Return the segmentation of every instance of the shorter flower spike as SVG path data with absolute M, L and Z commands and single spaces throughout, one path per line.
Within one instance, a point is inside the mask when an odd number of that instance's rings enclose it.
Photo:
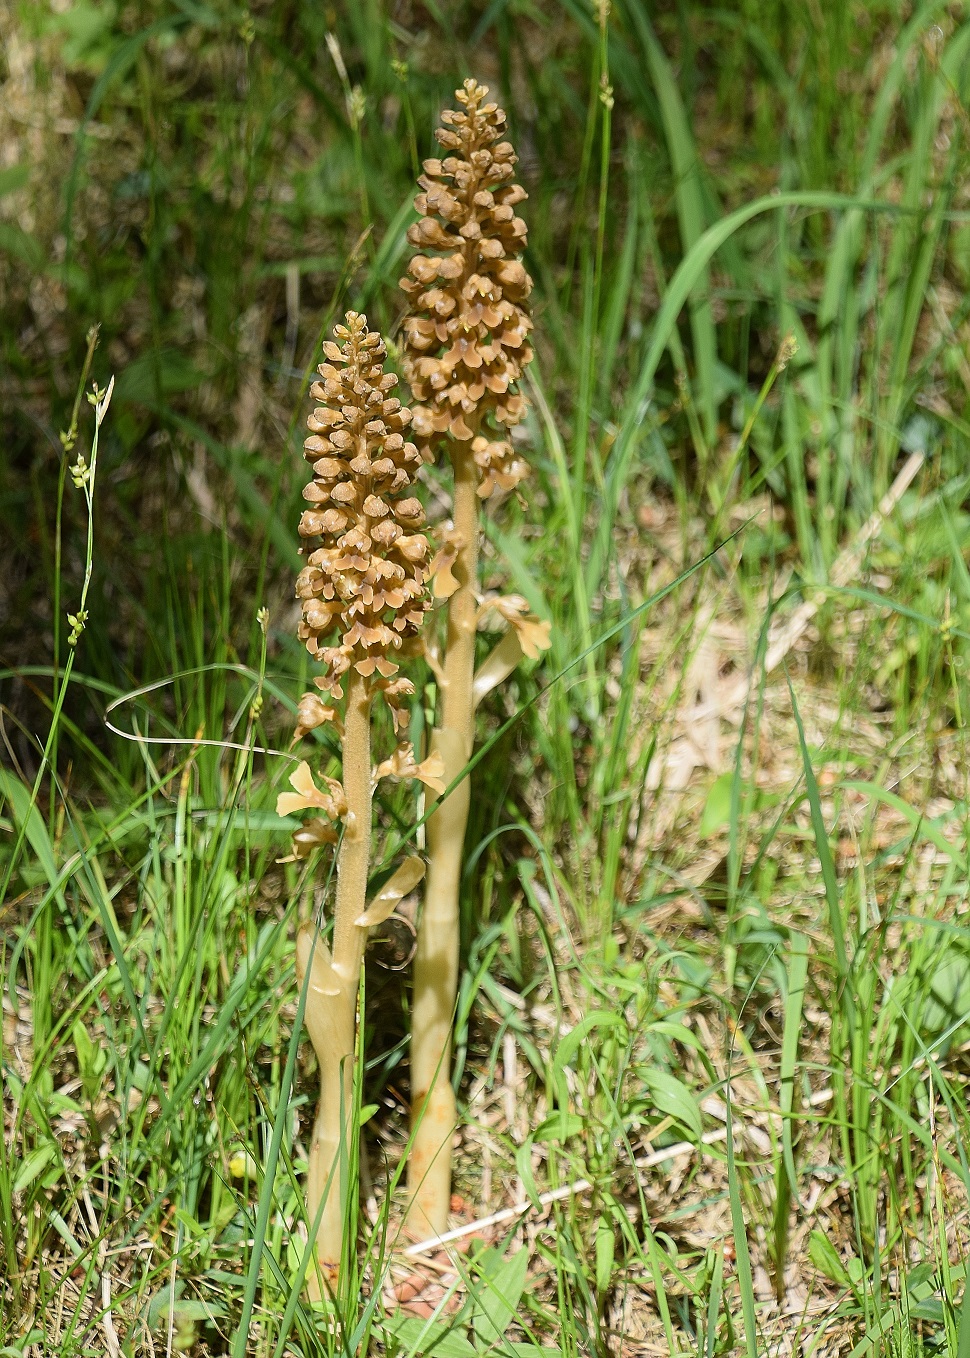
M 513 388 L 533 354 L 527 338 L 533 326 L 526 305 L 533 284 L 520 258 L 526 243 L 526 225 L 514 210 L 528 195 L 513 179 L 516 156 L 506 136 L 506 115 L 495 103 L 487 102 L 488 88 L 468 79 L 455 96 L 463 108 L 443 111 L 436 139 L 447 152 L 444 159 L 426 159 L 415 206 L 422 218 L 408 230 L 408 239 L 417 249 L 400 284 L 410 299 L 410 312 L 403 325 L 405 374 L 414 394 L 414 434 L 425 458 L 432 459 L 432 444 L 446 434 L 469 447 L 479 473 L 479 496 L 513 489 L 528 470 L 513 448 L 507 432 L 522 419 L 526 403 Z
M 416 765 L 411 745 L 404 742 L 414 685 L 398 673 L 398 660 L 420 652 L 420 629 L 431 603 L 429 576 L 430 546 L 422 531 L 424 512 L 412 489 L 422 456 L 406 436 L 412 415 L 391 393 L 398 379 L 383 369 L 387 351 L 379 334 L 368 330 L 366 317 L 350 311 L 327 344 L 311 393 L 317 404 L 309 418 L 304 454 L 314 468 L 299 529 L 308 557 L 295 588 L 302 605 L 298 635 L 324 670 L 299 701 L 296 739 L 324 725 L 340 737 L 343 777 L 315 779 L 304 761 L 289 776 L 292 790 L 278 794 L 277 814 L 316 813 L 294 834 L 290 861 L 308 858 L 324 845 L 338 841 L 331 952 L 316 923 L 304 922 L 297 936 L 296 976 L 305 989 L 305 1021 L 319 1061 L 321 1092 L 309 1144 L 306 1197 L 308 1222 L 315 1222 L 314 1269 L 307 1277 L 311 1301 L 336 1287 L 355 1216 L 352 1146 L 358 1134 L 353 1101 L 358 986 L 369 927 L 389 902 L 390 884 L 368 914 L 367 891 L 373 821 L 372 709 L 378 697 L 388 706 L 399 748 L 379 771 L 398 777 L 434 779 L 433 759 Z M 415 867 L 391 880 L 408 883 Z
M 418 632 L 431 601 L 427 588 L 429 545 L 422 531 L 424 512 L 418 500 L 408 493 L 422 459 L 414 444 L 404 440 L 412 415 L 390 394 L 398 379 L 383 369 L 387 350 L 379 334 L 368 331 L 366 317 L 348 311 L 345 325 L 334 327 L 335 342 L 324 343 L 325 361 L 310 393 L 320 403 L 308 419 L 310 434 L 303 451 L 315 475 L 303 492 L 311 507 L 301 517 L 299 533 L 312 547 L 296 586 L 304 607 L 298 636 L 329 672 L 316 682 L 336 699 L 342 696 L 341 678 L 352 667 L 363 677 L 390 678 L 399 669 L 392 656 Z

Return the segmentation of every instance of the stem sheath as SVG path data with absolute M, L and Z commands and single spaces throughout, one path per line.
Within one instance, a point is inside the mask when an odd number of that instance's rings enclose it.
M 352 669 L 349 675 L 343 746 L 343 785 L 349 811 L 338 860 L 331 984 L 339 994 L 323 993 L 309 986 L 305 1019 L 320 1063 L 321 1094 L 311 1141 L 307 1187 L 307 1212 L 310 1225 L 321 1212 L 315 1245 L 320 1277 L 312 1271 L 307 1284 L 311 1299 L 320 1299 L 322 1282 L 335 1288 L 339 1273 L 351 1183 L 352 1154 L 354 1046 L 358 989 L 367 931 L 355 923 L 365 910 L 370 847 L 372 794 L 370 739 L 370 711 L 372 699 L 367 681 Z
M 409 1204 L 407 1229 L 421 1236 L 445 1232 L 451 1191 L 452 1138 L 458 1118 L 450 1079 L 452 1030 L 457 993 L 459 950 L 459 893 L 464 841 L 470 802 L 470 783 L 466 777 L 437 809 L 428 821 L 429 872 L 415 958 L 412 1030 L 412 1146 L 408 1167 Z M 445 785 L 456 779 L 472 754 L 474 719 L 473 687 L 477 612 L 479 474 L 468 442 L 455 445 L 454 526 L 462 541 L 452 571 L 460 586 L 450 599 L 440 727 L 433 732 L 431 747 L 443 756 Z

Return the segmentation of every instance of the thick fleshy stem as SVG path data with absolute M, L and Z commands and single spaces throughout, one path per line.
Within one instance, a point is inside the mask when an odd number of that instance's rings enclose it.
M 307 1214 L 310 1227 L 320 1213 L 315 1247 L 320 1276 L 310 1269 L 307 1288 L 314 1300 L 321 1295 L 321 1282 L 334 1289 L 339 1274 L 351 1180 L 353 1121 L 353 1078 L 357 996 L 368 929 L 356 923 L 364 913 L 370 852 L 372 795 L 370 737 L 371 690 L 367 680 L 352 670 L 348 680 L 343 743 L 343 783 L 347 807 L 345 830 L 338 859 L 332 962 L 330 969 L 337 994 L 320 994 L 311 987 L 308 991 L 305 1017 L 320 1065 L 321 1093 L 310 1146 L 307 1188 Z
M 434 812 L 428 823 L 428 870 L 422 920 L 415 957 L 412 1032 L 412 1144 L 408 1166 L 409 1207 L 407 1225 L 411 1233 L 423 1236 L 445 1232 L 451 1196 L 452 1140 L 458 1118 L 450 1076 L 452 1031 L 457 994 L 459 949 L 459 895 L 464 841 L 470 805 L 470 781 L 466 777 Z M 441 723 L 432 736 L 431 748 L 440 754 L 444 763 L 443 781 L 447 787 L 458 777 L 471 756 L 474 736 L 474 682 L 479 534 L 480 475 L 468 442 L 455 445 L 454 525 L 461 542 L 452 571 L 459 586 L 449 600 L 447 648 L 445 657 Z

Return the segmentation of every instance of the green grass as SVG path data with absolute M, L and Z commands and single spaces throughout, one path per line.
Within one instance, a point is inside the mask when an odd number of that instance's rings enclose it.
M 970 219 L 967 218 L 969 17 L 961 5 L 0 3 L 0 1353 L 853 1355 L 970 1358 Z M 553 622 L 553 649 L 484 703 L 462 919 L 465 962 L 455 1048 L 464 1119 L 455 1186 L 474 1217 L 587 1183 L 472 1243 L 456 1262 L 430 1317 L 402 1314 L 389 1294 L 411 1268 L 400 1253 L 398 1187 L 407 1132 L 407 930 L 371 951 L 358 1096 L 367 1115 L 357 1251 L 328 1323 L 300 1297 L 305 1141 L 316 1072 L 303 1036 L 291 941 L 300 902 L 325 883 L 278 862 L 288 827 L 275 814 L 296 702 L 309 677 L 295 636 L 293 583 L 308 375 L 327 327 L 349 306 L 394 336 L 413 180 L 441 108 L 467 73 L 491 83 L 508 112 L 529 197 L 537 354 L 526 424 L 527 506 L 512 500 L 488 523 L 486 585 L 519 591 Z M 416 818 L 399 789 L 382 803 L 376 863 L 398 848 Z M 94 479 L 75 487 L 71 465 L 95 465 L 91 380 L 115 390 L 98 434 Z M 907 457 L 924 457 L 912 485 L 862 534 Z M 433 468 L 425 489 L 434 515 L 448 479 Z

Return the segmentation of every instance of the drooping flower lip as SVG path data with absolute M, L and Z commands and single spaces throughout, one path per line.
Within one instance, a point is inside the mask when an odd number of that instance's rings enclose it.
M 403 743 L 397 747 L 392 756 L 378 765 L 375 771 L 375 781 L 384 777 L 391 777 L 397 779 L 416 779 L 440 795 L 447 789 L 443 777 L 445 768 L 442 756 L 437 752 L 432 753 L 419 763 L 414 760 L 413 744 Z
M 301 698 L 297 709 L 298 723 L 294 733 L 294 740 L 298 740 L 311 731 L 323 725 L 332 725 L 339 735 L 342 731 L 342 724 L 335 708 L 325 703 L 315 693 L 305 693 Z
M 549 649 L 551 642 L 551 622 L 532 613 L 528 602 L 522 595 L 487 595 L 479 608 L 479 619 L 487 618 L 489 613 L 495 613 L 505 620 L 516 633 L 523 656 L 529 659 L 537 659 L 541 651 Z
M 341 784 L 336 779 L 325 778 L 328 790 L 324 791 L 317 787 L 308 763 L 301 760 L 296 770 L 290 775 L 289 782 L 296 791 L 279 793 L 277 800 L 277 815 L 290 816 L 309 809 L 318 809 L 332 820 L 339 820 L 347 814 L 347 804 Z
M 438 549 L 431 563 L 430 572 L 434 596 L 438 599 L 447 599 L 459 589 L 459 582 L 453 573 L 453 567 L 465 542 L 464 535 L 454 528 L 445 528 L 438 533 Z

